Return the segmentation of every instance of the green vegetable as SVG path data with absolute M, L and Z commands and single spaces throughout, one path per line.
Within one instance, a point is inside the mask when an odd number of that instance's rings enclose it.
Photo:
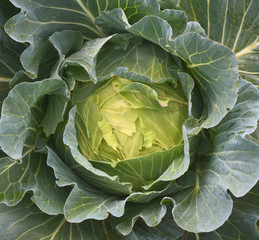
M 256 1 L 204 1 L 134 0 L 130 1 L 100 0 L 66 0 L 1 0 L 0 5 L 0 102 L 1 109 L 0 128 L 0 239 L 7 240 L 41 239 L 62 240 L 95 239 L 160 240 L 185 239 L 259 239 L 258 225 L 259 213 L 259 172 L 258 121 L 259 117 L 258 68 L 258 9 Z
M 145 156 L 155 152 L 167 150 L 183 142 L 181 127 L 188 114 L 188 104 L 180 87 L 175 88 L 170 85 L 165 83 L 152 87 L 144 84 L 117 77 L 114 77 L 83 102 L 78 105 L 78 119 L 77 124 L 79 148 L 85 157 L 90 160 L 108 161 L 112 163 L 125 159 L 129 159 L 140 156 Z

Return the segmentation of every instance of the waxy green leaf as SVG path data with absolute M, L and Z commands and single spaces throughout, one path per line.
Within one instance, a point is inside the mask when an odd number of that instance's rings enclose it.
M 202 233 L 196 234 L 196 238 L 193 234 L 188 233 L 185 234 L 187 240 L 197 239 L 197 235 L 201 240 L 219 240 L 223 239 L 246 240 L 258 240 L 259 238 L 258 222 L 259 216 L 259 208 L 258 204 L 259 192 L 259 185 L 258 182 L 248 194 L 241 198 L 237 198 L 233 197 L 233 210 L 227 222 L 223 226 L 212 232 L 208 233 Z
M 0 127 L 0 142 L 2 150 L 14 159 L 20 159 L 24 155 L 33 150 L 34 146 L 34 141 L 39 131 L 39 127 L 42 120 L 43 110 L 36 104 L 40 99 L 46 95 L 57 95 L 67 97 L 68 95 L 67 89 L 65 84 L 63 81 L 55 79 L 47 79 L 43 81 L 32 83 L 22 83 L 14 87 L 5 100 L 4 104 L 3 104 Z M 62 118 L 62 116 L 58 115 L 57 124 Z M 27 150 L 24 149 L 24 143 Z M 60 107 L 58 104 L 56 107 Z M 53 107 L 55 108 L 55 103 Z
M 197 83 L 202 94 L 205 105 L 203 114 L 205 119 L 199 125 L 202 127 L 208 128 L 216 125 L 226 114 L 228 109 L 230 109 L 235 105 L 238 88 L 238 70 L 236 56 L 227 48 L 208 39 L 203 37 L 196 33 L 191 32 L 180 36 L 174 35 L 174 31 L 167 21 L 157 16 L 147 16 L 131 26 L 124 18 L 119 21 L 124 21 L 124 28 L 128 31 L 161 46 L 163 49 L 176 55 L 185 61 L 193 76 Z M 109 16 L 112 17 L 112 11 Z
M 182 0 L 178 1 L 170 0 L 161 0 L 159 4 L 165 8 L 170 8 L 183 10 L 190 20 L 198 21 L 205 30 L 208 37 L 209 38 L 229 47 L 236 55 L 238 60 L 239 72 L 241 76 L 258 86 L 259 82 L 259 71 L 258 60 L 259 52 L 258 25 L 259 21 L 258 14 L 258 4 L 256 0 L 226 0 L 210 1 L 204 0 L 200 1 L 196 0 L 194 1 Z
M 0 239 L 6 240 L 43 239 L 49 240 L 72 239 L 152 240 L 193 239 L 222 239 L 251 240 L 258 239 L 258 183 L 259 177 L 258 148 L 259 93 L 257 89 L 244 78 L 258 85 L 258 8 L 256 0 L 192 0 L 76 0 L 70 1 L 48 0 L 2 0 L 0 4 L 0 103 L 1 107 L 0 132 Z M 166 107 L 173 109 L 170 116 L 164 111 Z M 106 85 L 112 81 L 113 91 Z M 135 107 L 137 114 L 128 109 Z M 120 84 L 123 78 L 128 84 Z
M 44 212 L 53 215 L 62 214 L 65 201 L 68 195 L 67 190 L 63 188 L 59 188 L 55 183 L 55 178 L 52 169 L 46 165 L 46 155 L 32 152 L 25 157 L 21 161 L 23 162 L 15 161 L 7 157 L 0 158 L 0 178 L 1 182 L 0 187 L 0 202 L 5 204 L 9 206 L 13 206 L 20 202 L 24 196 L 26 192 L 33 191 L 32 199 L 37 206 Z
M 192 168 L 196 175 L 196 185 L 192 188 L 181 192 L 174 197 L 175 203 L 173 213 L 175 221 L 183 228 L 191 232 L 207 232 L 215 230 L 223 224 L 230 216 L 232 209 L 232 201 L 230 195 L 226 192 L 228 188 L 236 197 L 242 197 L 256 184 L 259 179 L 258 159 L 259 151 L 258 146 L 244 138 L 245 134 L 251 133 L 255 128 L 258 119 L 259 99 L 259 95 L 257 89 L 250 83 L 240 78 L 239 97 L 235 106 L 226 116 L 218 126 L 210 130 L 212 148 L 212 152 L 200 156 L 196 163 Z M 236 114 L 242 117 L 234 121 Z
M 9 1 L 3 0 L 0 4 L 0 109 L 2 106 L 3 101 L 7 95 L 10 90 L 9 83 L 11 79 L 16 73 L 18 71 L 22 69 L 22 66 L 20 60 L 20 55 L 26 47 L 24 44 L 20 44 L 14 41 L 8 36 L 4 30 L 4 25 L 7 20 L 14 15 L 19 11 L 14 7 L 12 5 Z
M 120 234 L 113 228 L 110 220 L 103 221 L 89 220 L 82 223 L 69 223 L 62 215 L 54 216 L 47 215 L 34 205 L 27 195 L 22 202 L 11 208 L 0 203 L 0 238 L 4 240 L 14 239 L 21 240 L 31 239 L 32 240 L 44 239 L 59 240 L 86 240 L 90 238 L 96 240 L 108 238 L 112 240 L 122 239 L 123 240 L 137 240 L 139 239 L 132 235 L 125 237 Z

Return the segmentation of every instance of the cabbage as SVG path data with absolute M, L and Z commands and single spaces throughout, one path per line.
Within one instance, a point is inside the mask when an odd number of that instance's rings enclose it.
M 258 239 L 259 167 L 258 129 L 259 109 L 258 76 L 258 22 L 256 1 L 189 1 L 145 0 L 120 1 L 110 0 L 66 0 L 1 0 L 0 7 L 0 103 L 1 108 L 0 129 L 0 239 L 10 240 L 17 239 L 49 239 L 53 240 L 80 239 L 147 239 Z

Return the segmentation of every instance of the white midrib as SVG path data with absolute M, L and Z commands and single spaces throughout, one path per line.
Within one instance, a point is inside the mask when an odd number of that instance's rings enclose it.
M 13 73 L 14 75 L 16 73 L 9 65 L 2 60 L 0 58 L 0 63 L 2 63 L 5 67 L 9 69 L 9 71 Z
M 253 0 L 251 0 L 251 1 L 245 12 L 241 22 L 239 30 L 233 46 L 232 50 L 234 53 L 237 46 L 238 41 L 240 37 L 240 36 L 243 26 L 246 16 L 253 2 Z
M 0 77 L 0 82 L 8 82 L 8 84 L 11 80 L 11 78 Z
M 258 43 L 259 37 L 257 37 L 255 41 L 253 43 L 242 50 L 240 52 L 236 53 L 237 58 L 241 57 L 242 56 L 251 52 L 252 52 L 252 49 L 256 47 L 258 44 L 259 46 L 259 41 Z
M 54 231 L 50 240 L 54 240 L 54 239 L 59 231 L 60 231 L 61 227 L 65 224 L 66 220 L 65 222 L 65 218 L 64 218 L 59 225 L 55 231 Z
M 208 24 L 207 29 L 207 35 L 209 39 L 210 36 L 210 0 L 207 0 L 207 26 Z
M 227 15 L 229 4 L 229 0 L 227 0 L 226 5 L 226 9 L 224 19 L 223 29 L 222 33 L 222 37 L 221 44 L 224 45 L 225 33 L 226 29 Z
M 87 15 L 89 17 L 93 24 L 95 24 L 95 19 L 94 15 L 90 12 L 82 2 L 82 0 L 76 0 L 79 5 L 82 9 Z M 102 36 L 105 36 L 103 32 L 102 33 L 102 29 L 98 26 L 96 26 L 96 29 L 100 32 L 98 33 Z
M 87 15 L 91 20 L 94 24 L 95 21 L 95 18 L 92 13 L 88 10 L 82 2 L 81 0 L 76 0 L 79 5 L 82 9 Z

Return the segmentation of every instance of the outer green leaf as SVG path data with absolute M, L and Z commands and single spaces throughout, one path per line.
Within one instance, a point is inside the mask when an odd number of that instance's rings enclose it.
M 158 0 L 159 6 L 160 4 L 161 9 L 176 9 L 176 7 L 178 0 Z
M 71 74 L 70 73 L 66 74 L 65 72 L 61 71 L 61 66 L 66 56 L 68 56 L 74 52 L 77 51 L 82 48 L 83 44 L 83 37 L 81 33 L 79 32 L 72 31 L 68 30 L 63 30 L 63 31 L 55 33 L 48 38 L 57 51 L 59 55 L 59 59 L 52 70 L 51 75 L 52 78 L 57 78 L 57 79 L 61 78 L 66 81 L 69 90 L 73 89 L 75 85 L 75 80 L 71 78 Z M 53 106 L 49 105 L 48 109 L 52 107 Z M 61 103 L 61 98 L 60 101 Z
M 12 3 L 16 6 L 22 9 L 22 12 L 9 20 L 6 26 L 6 30 L 10 36 L 17 41 L 23 42 L 28 41 L 32 41 L 34 37 L 43 38 L 47 38 L 55 32 L 67 29 L 73 30 L 77 30 L 83 33 L 84 36 L 88 38 L 96 38 L 104 34 L 94 25 L 95 18 L 92 13 L 89 9 L 81 0 L 77 0 L 75 3 L 71 2 L 45 1 L 35 0 L 31 1 L 27 0 L 21 2 L 17 0 L 12 0 Z
M 228 194 L 221 188 L 202 181 L 201 181 L 197 171 L 196 187 L 183 191 L 176 195 L 175 199 L 175 205 L 173 211 L 173 215 L 176 222 L 180 227 L 188 231 L 193 232 L 204 232 L 211 231 L 217 228 L 222 225 L 228 218 L 231 213 L 232 207 L 232 201 L 230 195 Z
M 259 178 L 259 170 L 258 161 L 259 147 L 241 138 L 246 136 L 245 135 L 253 132 L 256 128 L 256 124 L 259 117 L 259 94 L 256 88 L 254 88 L 251 84 L 244 80 L 240 79 L 240 85 L 238 101 L 235 106 L 227 115 L 215 129 L 211 130 L 211 134 L 213 137 L 213 147 L 216 154 L 212 154 L 211 159 L 215 159 L 214 164 L 220 169 L 225 169 L 221 179 L 224 183 L 236 197 L 244 196 L 255 184 Z
M 9 1 L 5 0 L 2 0 L 0 4 L 0 82 L 9 81 L 14 75 L 18 70 L 22 69 L 22 67 L 19 59 L 22 52 L 25 48 L 25 45 L 21 44 L 18 43 L 14 41 L 8 36 L 4 30 L 4 25 L 7 20 L 14 15 L 17 14 L 18 10 L 14 7 L 12 5 Z
M 220 143 L 215 146 L 214 153 L 207 157 L 205 161 L 210 161 L 204 166 L 207 170 L 205 171 L 211 171 L 210 177 L 213 182 L 213 176 L 215 181 L 219 181 L 231 191 L 235 196 L 240 197 L 246 194 L 255 184 L 258 180 L 259 177 L 258 157 L 259 151 L 258 146 L 246 140 L 242 139 L 237 139 Z
M 145 189 L 149 189 L 152 186 L 157 184 L 158 182 L 163 181 L 171 181 L 176 179 L 183 175 L 187 170 L 189 166 L 189 156 L 186 157 L 183 153 L 174 158 L 172 162 L 166 170 L 160 175 L 158 179 L 150 184 L 145 186 Z
M 0 3 L 0 110 L 3 102 L 7 95 L 10 90 L 9 86 L 9 82 L 16 72 L 23 68 L 19 60 L 21 52 L 25 49 L 25 45 L 17 43 L 10 38 L 5 32 L 3 28 L 4 25 L 7 20 L 18 12 L 17 9 L 12 6 L 8 0 L 2 0 Z
M 163 205 L 162 201 L 158 200 L 154 200 L 150 202 L 145 204 L 128 204 L 125 210 L 125 212 L 124 216 L 120 218 L 116 221 L 117 223 L 116 229 L 121 233 L 124 235 L 128 235 L 131 231 L 134 225 L 138 218 L 142 218 L 149 227 L 153 227 L 158 225 L 160 223 L 166 212 L 166 206 Z
M 256 0 L 220 0 L 216 1 L 198 0 L 191 1 L 185 0 L 174 1 L 174 0 L 159 1 L 166 4 L 162 7 L 167 7 L 181 10 L 185 12 L 188 18 L 199 22 L 206 31 L 208 37 L 213 40 L 219 42 L 223 45 L 228 46 L 232 51 L 236 53 L 238 60 L 240 75 L 257 85 L 259 84 L 259 68 L 258 61 L 259 51 L 258 53 L 259 41 L 258 35 L 259 33 L 258 26 L 259 22 L 258 11 L 258 4 Z
M 102 27 L 105 32 L 112 33 L 119 33 L 124 32 L 126 31 L 125 26 L 131 27 L 130 26 L 126 15 L 122 9 L 114 9 L 114 10 L 106 12 L 106 11 L 102 12 L 100 16 L 98 16 L 96 20 L 96 24 Z M 153 15 L 155 15 L 167 21 L 172 28 L 174 33 L 175 37 L 182 34 L 186 28 L 187 23 L 187 19 L 185 14 L 181 11 L 175 10 L 171 10 L 167 9 L 162 12 L 158 12 Z
M 148 191 L 142 192 L 135 192 L 128 196 L 127 199 L 128 202 L 139 203 L 148 203 L 154 199 L 159 197 L 166 196 L 176 193 L 180 191 L 184 188 L 186 188 L 194 185 L 193 182 L 183 183 L 185 184 L 180 183 L 173 181 L 175 182 L 170 182 L 169 184 L 165 183 L 160 183 L 159 187 L 163 190 L 152 190 L 148 189 Z M 190 179 L 193 180 L 192 176 L 191 175 Z
M 99 15 L 96 19 L 96 23 L 97 25 L 102 27 L 103 31 L 107 33 L 107 34 L 122 33 L 126 32 L 125 27 L 125 22 L 128 22 L 127 17 L 123 10 L 120 8 L 116 9 L 111 10 L 113 11 L 105 11 L 101 12 L 100 17 Z
M 49 100 L 48 105 L 44 118 L 41 123 L 41 125 L 43 128 L 44 132 L 48 138 L 51 134 L 55 133 L 58 123 L 62 121 L 67 105 L 67 97 L 54 95 L 55 96 L 49 96 Z
M 118 193 L 127 193 L 127 194 L 131 192 L 131 187 L 132 187 L 130 183 L 121 183 L 116 176 L 112 177 L 104 172 L 93 167 L 91 163 L 79 152 L 78 148 L 77 135 L 75 127 L 75 122 L 76 106 L 69 112 L 69 120 L 66 126 L 64 134 L 64 143 L 69 147 L 71 152 L 74 159 L 71 163 L 74 164 L 73 161 L 76 161 L 76 170 L 80 176 L 88 182 L 100 188 L 104 189 L 109 192 Z
M 65 56 L 81 48 L 83 44 L 83 38 L 81 33 L 72 31 L 64 30 L 65 31 L 55 33 L 49 38 L 52 44 L 59 53 L 59 60 L 56 65 L 51 76 L 58 79 L 62 77 L 59 76 L 59 69 L 62 61 L 64 60 Z M 40 123 L 47 137 L 48 136 L 54 133 L 56 129 L 57 125 L 63 118 L 64 112 L 67 106 L 67 98 L 63 96 L 51 96 L 50 95 L 46 112 L 43 121 Z M 67 81 L 68 87 L 70 91 L 74 86 L 74 81 L 70 81 L 64 77 Z M 52 103 L 55 102 L 55 104 Z
M 221 43 L 224 45 L 229 46 L 234 52 L 238 52 L 253 43 L 258 33 L 256 27 L 258 23 L 257 9 L 257 2 L 254 0 L 240 0 L 236 1 L 230 0 L 226 1 L 222 0 L 216 1 L 209 1 L 203 0 L 201 1 L 195 0 L 190 3 L 188 0 L 179 0 L 175 6 L 176 8 L 181 10 L 185 12 L 189 19 L 199 22 L 206 31 L 208 37 Z M 172 5 L 168 7 L 173 7 Z
M 153 239 L 160 240 L 173 240 L 177 239 L 181 236 L 183 235 L 183 230 L 177 226 L 177 225 L 174 221 L 169 213 L 167 213 L 160 224 L 154 227 L 148 227 L 145 223 L 140 220 L 138 220 L 138 221 L 134 227 L 133 231 L 139 240 L 155 240 Z
M 83 37 L 81 33 L 79 32 L 72 31 L 68 30 L 64 30 L 60 32 L 56 32 L 49 37 L 50 41 L 57 51 L 59 55 L 59 60 L 55 65 L 54 69 L 52 71 L 51 77 L 55 78 L 59 78 L 61 77 L 64 79 L 66 79 L 69 87 L 69 90 L 73 88 L 75 83 L 73 82 L 75 81 L 69 81 L 69 76 L 64 76 L 64 73 L 60 72 L 60 67 L 65 57 L 77 51 L 82 48 L 83 44 Z
M 19 14 L 10 19 L 6 25 L 6 30 L 13 39 L 19 42 L 28 42 L 32 45 L 22 54 L 22 63 L 25 69 L 32 74 L 33 78 L 39 77 L 42 78 L 51 76 L 47 75 L 50 71 L 49 65 L 54 63 L 53 59 L 57 58 L 57 54 L 52 50 L 51 52 L 51 46 L 46 39 L 55 32 L 65 30 L 73 30 L 81 32 L 86 40 L 90 40 L 105 36 L 101 29 L 95 24 L 95 18 L 100 14 L 102 10 L 107 10 L 122 7 L 124 8 L 129 19 L 134 22 L 149 13 L 159 12 L 159 4 L 154 0 L 145 0 L 127 1 L 98 1 L 98 2 L 77 0 L 72 2 L 49 1 L 33 0 L 34 1 L 26 0 L 21 3 L 21 2 L 17 0 L 10 1 L 16 6 L 22 10 Z
M 259 87 L 259 67 L 258 63 L 259 55 L 259 42 L 258 38 L 257 38 L 254 43 L 237 53 L 238 62 L 239 66 L 239 70 L 240 74 L 243 78 L 248 80 L 252 82 L 258 89 Z
M 83 38 L 81 33 L 67 30 L 63 30 L 65 31 L 57 32 L 56 32 L 49 37 L 50 40 L 54 46 L 58 51 L 61 56 L 65 56 L 77 51 L 81 49 L 83 45 Z
M 221 119 L 227 112 L 227 110 L 232 108 L 235 103 L 238 88 L 237 87 L 237 82 L 238 78 L 237 71 L 237 65 L 235 57 L 232 52 L 218 44 L 200 36 L 200 35 L 193 33 L 185 34 L 176 39 L 175 46 L 175 53 L 187 62 L 187 66 L 190 70 L 197 82 L 203 96 L 204 106 L 204 114 L 207 119 L 202 123 L 203 127 L 208 128 L 217 125 Z
M 117 197 L 113 195 L 106 194 L 91 186 L 84 182 L 77 176 L 76 172 L 73 172 L 69 167 L 65 165 L 62 161 L 53 151 L 49 149 L 48 161 L 48 165 L 51 166 L 54 170 L 55 175 L 58 180 L 57 182 L 58 186 L 62 187 L 70 185 L 74 185 L 75 186 L 73 190 L 70 194 L 66 202 L 64 210 L 67 220 L 73 222 L 78 222 L 90 218 L 96 218 L 101 216 L 106 216 L 107 213 L 110 212 L 114 215 L 120 211 L 124 211 L 124 204 L 127 202 L 133 202 L 144 203 L 139 205 L 138 210 L 139 212 L 145 209 L 146 203 L 159 196 L 166 196 L 167 194 L 171 194 L 178 191 L 182 189 L 182 185 L 186 186 L 190 186 L 190 181 L 189 183 L 171 184 L 161 191 L 152 191 L 144 193 L 138 192 L 133 193 L 126 198 L 121 197 Z M 150 204 L 156 208 L 161 208 L 161 204 L 157 204 L 155 207 L 154 202 Z M 148 216 L 145 221 L 149 222 L 153 219 L 148 220 Z M 149 214 L 147 210 L 144 214 Z M 134 226 L 132 224 L 131 228 Z
M 1 168 L 0 177 L 0 199 L 1 203 L 5 203 L 6 205 L 11 206 L 16 205 L 24 196 L 27 191 L 33 191 L 32 199 L 43 212 L 53 215 L 63 213 L 63 208 L 67 195 L 66 189 L 62 188 L 58 188 L 55 183 L 55 179 L 52 171 L 46 164 L 46 159 L 45 155 L 37 153 L 32 152 L 23 159 L 21 163 L 13 161 L 9 157 L 0 158 L 0 170 Z
M 124 212 L 124 206 L 125 202 L 124 199 L 119 199 L 115 196 L 110 196 L 99 191 L 95 191 L 95 189 L 88 187 L 84 185 L 79 187 L 76 186 L 72 191 L 67 201 L 64 209 L 64 213 L 66 218 L 69 222 L 78 223 L 83 221 L 87 219 L 91 219 L 102 220 L 108 217 L 109 213 L 117 217 L 121 217 Z
M 241 79 L 240 82 L 240 90 L 238 100 L 236 105 L 226 116 L 219 125 L 210 131 L 212 148 L 212 152 L 200 156 L 194 168 L 196 175 L 196 186 L 191 189 L 182 191 L 175 198 L 175 206 L 173 212 L 174 218 L 178 225 L 187 230 L 193 232 L 205 232 L 214 230 L 223 224 L 228 218 L 232 209 L 232 201 L 229 194 L 225 192 L 228 189 L 237 197 L 243 196 L 255 185 L 259 178 L 259 169 L 258 161 L 259 151 L 258 146 L 242 138 L 246 134 L 251 133 L 254 129 L 259 116 L 259 100 L 258 91 L 249 83 Z M 237 115 L 242 117 L 237 121 Z
M 22 70 L 20 70 L 20 72 L 19 70 L 11 80 L 9 84 L 11 88 L 14 88 L 15 86 L 16 85 L 23 82 L 32 82 L 35 80 L 31 78 L 30 78 L 28 73 L 26 73 Z
M 195 232 L 205 232 L 214 230 L 223 224 L 228 218 L 231 213 L 232 207 L 232 201 L 230 197 L 226 192 L 226 188 L 228 188 L 237 196 L 242 196 L 253 186 L 258 179 L 259 174 L 258 163 L 258 157 L 259 151 L 257 146 L 243 139 L 241 140 L 233 140 L 224 143 L 224 151 L 220 146 L 214 150 L 212 154 L 201 160 L 200 164 L 196 166 L 196 185 L 193 189 L 181 191 L 175 198 L 176 204 L 173 212 L 174 218 L 177 224 L 188 231 Z M 223 184 L 223 188 L 219 186 Z
M 105 43 L 110 40 L 113 36 L 109 36 L 109 37 L 97 39 L 90 41 L 88 41 L 80 51 L 73 54 L 68 58 L 66 59 L 65 63 L 76 63 L 83 67 L 88 73 L 93 81 L 96 83 L 97 81 L 96 73 L 95 72 L 95 68 L 97 55 L 100 50 Z
M 259 231 L 256 225 L 259 218 L 259 207 L 258 203 L 259 195 L 259 183 L 247 194 L 241 198 L 234 198 L 234 204 L 232 214 L 224 225 L 213 232 L 197 234 L 200 240 L 220 240 L 224 239 L 229 240 L 259 240 Z M 195 235 L 188 234 L 187 240 L 196 239 Z
M 117 233 L 109 220 L 101 221 L 89 220 L 79 224 L 71 223 L 67 222 L 62 215 L 54 216 L 49 216 L 41 211 L 32 203 L 27 196 L 21 203 L 11 208 L 0 203 L 0 239 L 5 240 L 15 239 L 18 240 L 37 240 L 41 239 L 48 240 L 86 240 L 90 239 L 95 240 L 105 239 L 116 240 L 120 239 L 123 240 L 137 240 L 137 238 L 132 235 L 125 237 Z
M 10 91 L 9 83 L 9 79 L 7 82 L 3 81 L 0 81 L 0 109 L 2 108 L 2 104 L 4 100 L 7 96 L 9 91 Z
M 222 118 L 226 115 L 227 111 L 233 107 L 236 101 L 238 88 L 237 84 L 238 80 L 238 71 L 236 57 L 229 49 L 219 44 L 201 36 L 196 33 L 187 33 L 178 37 L 174 36 L 174 32 L 168 22 L 157 16 L 147 16 L 131 26 L 129 24 L 125 19 L 120 19 L 120 20 L 128 31 L 139 36 L 159 45 L 167 51 L 172 53 L 178 56 L 185 61 L 189 69 L 197 82 L 202 94 L 205 105 L 203 114 L 206 119 L 200 123 L 201 127 L 208 128 L 217 125 Z
M 82 181 L 76 174 L 72 172 L 69 167 L 65 165 L 62 161 L 54 152 L 49 149 L 48 161 L 48 165 L 54 169 L 55 175 L 58 180 L 57 184 L 62 187 L 63 186 L 68 186 L 72 185 L 74 187 L 67 199 L 64 208 L 64 215 L 68 221 L 76 223 L 81 222 L 86 219 L 93 219 L 102 220 L 107 218 L 109 213 L 119 218 L 124 212 L 124 208 L 125 200 L 115 196 L 107 194 Z
M 1 5 L 0 12 L 0 22 L 1 26 L 3 26 L 7 20 L 19 12 L 19 10 L 12 5 L 9 1 L 10 0 L 3 0 L 2 2 L 1 0 L 0 7 Z
M 243 137 L 247 134 L 251 134 L 256 128 L 256 124 L 259 117 L 259 94 L 257 89 L 253 87 L 250 83 L 240 78 L 239 95 L 237 102 L 235 106 L 226 116 L 220 123 L 218 126 L 211 130 L 211 134 L 214 138 L 217 143 L 223 142 L 224 139 L 229 138 L 237 137 L 238 138 Z
M 22 83 L 16 86 L 12 90 L 9 95 L 5 100 L 3 106 L 0 127 L 0 142 L 2 150 L 14 159 L 18 159 L 22 158 L 24 145 L 28 139 L 27 144 L 31 144 L 28 147 L 30 152 L 33 148 L 33 141 L 38 133 L 37 133 L 41 120 L 42 110 L 37 108 L 37 103 L 43 96 L 48 95 L 58 95 L 62 96 L 67 97 L 67 89 L 65 84 L 62 80 L 52 79 L 47 79 L 41 82 L 29 83 Z M 35 115 L 35 110 L 37 112 Z
M 187 26 L 184 32 L 185 33 L 190 32 L 194 32 L 198 33 L 203 36 L 206 37 L 206 35 L 205 31 L 198 22 L 192 21 L 190 22 L 189 23 L 188 21 Z
M 195 33 L 188 33 L 181 36 L 172 41 L 171 36 L 172 31 L 170 26 L 164 21 L 159 18 L 153 16 L 151 17 L 145 17 L 129 29 L 130 32 L 137 34 L 151 41 L 161 45 L 163 48 L 174 53 L 184 60 L 195 78 L 202 93 L 205 106 L 204 113 L 206 120 L 201 124 L 207 128 L 216 125 L 227 112 L 227 108 L 232 108 L 236 100 L 238 75 L 237 72 L 237 63 L 234 55 L 230 50 Z M 156 29 L 162 29 L 158 33 Z
M 50 74 L 54 64 L 56 63 L 58 59 L 58 55 L 54 48 L 50 42 L 44 39 L 39 38 L 38 40 L 34 39 L 30 47 L 29 47 L 22 53 L 21 57 L 21 61 L 24 68 L 32 78 L 37 78 L 37 80 L 41 80 L 50 77 Z
M 34 36 L 44 38 L 49 36 L 53 33 L 62 30 L 67 29 L 80 31 L 86 39 L 94 39 L 104 35 L 98 26 L 95 25 L 95 18 L 104 10 L 111 10 L 120 7 L 124 9 L 128 18 L 134 22 L 147 14 L 159 12 L 159 6 L 156 0 L 138 0 L 129 2 L 125 0 L 121 1 L 116 1 L 112 0 L 108 1 L 102 0 L 97 2 L 95 1 L 86 1 L 76 0 L 75 2 L 71 2 L 47 1 L 34 0 L 32 1 L 26 0 L 21 3 L 19 0 L 11 0 L 13 4 L 23 10 L 20 14 L 12 18 L 8 23 L 6 28 L 11 36 L 18 41 L 30 41 Z
M 184 150 L 182 145 L 166 151 L 154 153 L 150 155 L 141 157 L 136 157 L 132 159 L 128 159 L 118 162 L 116 166 L 112 166 L 108 163 L 95 161 L 93 164 L 96 168 L 103 170 L 112 176 L 119 176 L 121 182 L 131 182 L 133 185 L 135 190 L 142 191 L 142 187 L 146 189 L 150 188 L 156 178 L 157 179 L 163 181 L 167 181 L 172 180 L 178 177 L 173 176 L 163 177 L 167 175 L 162 173 L 167 172 L 173 173 L 179 172 L 179 175 L 183 174 L 183 172 L 178 165 L 188 165 L 188 163 L 184 162 L 184 155 L 180 153 Z
M 0 78 L 1 82 L 9 81 L 15 74 L 15 73 L 21 69 L 22 69 L 22 66 L 20 62 L 20 55 L 25 48 L 25 45 L 21 44 L 18 43 L 12 40 L 5 32 L 1 24 L 0 25 Z
M 185 32 L 187 25 L 187 18 L 183 11 L 174 10 L 170 9 L 167 9 L 156 15 L 167 21 L 171 27 L 173 32 L 173 36 L 174 38 L 178 36 L 183 34 Z M 193 30 L 195 28 L 190 28 L 189 26 L 189 30 Z
M 81 65 L 88 70 L 89 75 L 96 80 L 96 76 L 99 80 L 110 78 L 115 75 L 124 78 L 148 82 L 175 78 L 176 73 L 175 72 L 182 68 L 179 59 L 177 60 L 169 54 L 162 51 L 160 47 L 149 43 L 143 43 L 140 38 L 134 37 L 130 34 L 121 34 L 119 35 L 113 35 L 113 37 L 105 38 L 89 41 L 82 50 L 68 58 L 68 60 Z M 78 81 L 86 81 L 90 79 L 86 74 L 79 76 L 78 72 L 83 71 L 78 68 L 70 68 L 71 73 Z M 106 45 L 102 45 L 108 41 L 109 41 Z M 152 66 L 158 66 L 155 68 Z

